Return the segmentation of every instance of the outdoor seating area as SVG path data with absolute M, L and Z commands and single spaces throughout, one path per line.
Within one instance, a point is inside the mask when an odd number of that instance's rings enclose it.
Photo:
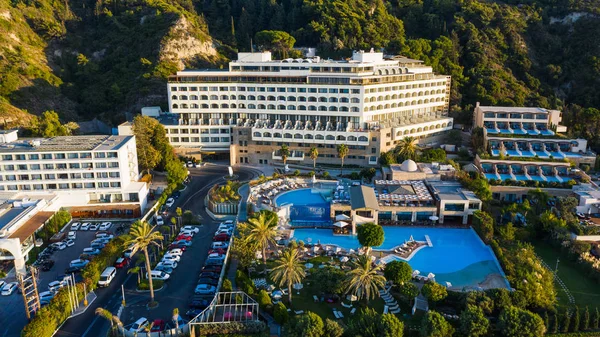
M 389 292 L 390 287 L 378 291 L 381 298 L 385 301 L 386 304 L 385 304 L 383 313 L 385 314 L 389 313 L 394 314 L 399 314 L 401 311 L 399 306 L 397 302 L 394 298 Z
M 404 259 L 405 259 L 409 258 L 412 254 L 414 252 L 419 248 L 425 246 L 427 246 L 427 243 L 423 242 L 421 242 L 415 241 L 411 236 L 410 240 L 402 244 L 401 246 L 394 249 L 393 252 L 398 255 Z
M 302 188 L 307 188 L 308 184 L 302 179 L 296 179 L 283 178 L 279 179 L 273 180 L 251 187 L 250 190 L 250 196 L 248 202 L 258 204 L 273 205 L 274 198 L 281 193 L 291 190 Z
M 429 206 L 433 205 L 433 197 L 423 181 L 417 180 L 375 180 L 375 194 L 378 200 L 380 206 L 403 206 L 408 207 L 425 206 Z

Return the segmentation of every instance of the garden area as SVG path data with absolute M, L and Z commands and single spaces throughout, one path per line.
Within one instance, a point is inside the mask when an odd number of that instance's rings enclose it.
M 223 185 L 215 185 L 209 192 L 209 197 L 210 201 L 217 203 L 236 203 L 240 200 L 240 195 L 238 194 L 238 190 L 241 185 L 239 181 L 228 181 Z

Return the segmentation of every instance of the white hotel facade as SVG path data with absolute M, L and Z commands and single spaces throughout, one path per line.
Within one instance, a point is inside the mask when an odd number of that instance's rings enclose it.
M 81 211 L 88 211 L 102 208 L 108 211 L 113 209 L 137 211 L 145 209 L 148 191 L 147 183 L 138 182 L 139 176 L 135 136 L 70 136 L 47 138 L 38 138 L 18 139 L 17 130 L 9 130 L 0 132 L 0 193 L 9 194 L 25 194 L 29 196 L 54 194 L 59 197 L 57 202 L 53 203 L 53 209 L 64 207 Z
M 448 116 L 450 85 L 450 76 L 435 75 L 431 67 L 423 65 L 421 61 L 400 57 L 385 59 L 382 53 L 356 51 L 350 60 L 340 61 L 323 60 L 319 58 L 272 60 L 270 52 L 252 53 L 238 53 L 238 60 L 231 61 L 227 70 L 183 70 L 168 79 L 169 113 L 156 116 L 166 128 L 171 143 L 179 152 L 191 154 L 210 153 L 228 153 L 232 164 L 240 163 L 265 164 L 281 160 L 278 151 L 282 144 L 287 144 L 292 152 L 288 163 L 300 162 L 313 163 L 307 154 L 311 146 L 319 149 L 319 163 L 338 163 L 336 144 L 346 144 L 351 149 L 345 163 L 360 165 L 376 165 L 380 153 L 392 149 L 403 137 L 412 136 L 419 138 L 421 143 L 433 142 L 453 126 L 453 120 Z

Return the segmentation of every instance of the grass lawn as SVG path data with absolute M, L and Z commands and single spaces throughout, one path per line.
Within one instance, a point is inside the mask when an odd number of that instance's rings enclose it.
M 594 308 L 600 304 L 600 285 L 588 278 L 587 275 L 583 274 L 577 266 L 559 251 L 554 250 L 554 248 L 547 244 L 542 242 L 535 242 L 534 247 L 537 254 L 553 269 L 556 265 L 557 258 L 561 259 L 558 266 L 558 275 L 570 291 L 575 300 L 575 304 L 581 307 L 589 306 L 590 308 Z M 561 287 L 555 281 L 555 287 L 557 291 L 559 305 L 564 306 L 569 304 L 567 297 Z

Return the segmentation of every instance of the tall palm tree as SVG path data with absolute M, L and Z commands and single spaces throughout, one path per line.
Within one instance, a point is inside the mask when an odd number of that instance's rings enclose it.
M 122 325 L 122 323 L 118 317 L 112 314 L 109 310 L 102 308 L 98 307 L 95 311 L 95 314 L 104 318 L 108 321 L 109 321 L 111 327 L 111 331 L 113 331 L 117 328 Z
M 352 263 L 352 270 L 349 271 L 346 277 L 346 281 L 347 293 L 357 296 L 358 299 L 365 299 L 367 303 L 370 299 L 375 297 L 379 289 L 384 287 L 386 281 L 385 277 L 377 273 L 382 271 L 383 264 L 374 266 L 369 256 L 365 254 L 358 257 L 356 261 Z
M 287 249 L 282 254 L 275 262 L 275 266 L 270 274 L 272 280 L 278 283 L 280 287 L 286 286 L 288 289 L 288 298 L 290 305 L 292 302 L 292 286 L 296 283 L 300 283 L 305 276 L 304 266 L 301 262 L 298 249 Z
M 417 146 L 417 138 L 410 136 L 408 136 L 403 138 L 397 146 L 396 150 L 400 155 L 406 159 L 410 159 L 414 160 L 416 156 Z
M 258 217 L 248 219 L 248 234 L 245 239 L 252 243 L 261 248 L 263 259 L 263 261 L 266 265 L 266 250 L 269 244 L 274 244 L 275 240 L 274 238 L 277 234 L 276 225 L 277 227 L 277 222 L 274 217 L 269 217 L 265 212 L 261 212 Z
M 280 149 L 280 153 L 285 167 L 285 166 L 287 162 L 288 156 L 289 158 L 290 152 L 289 148 L 287 145 L 283 144 Z
M 341 173 L 343 176 L 343 172 L 344 160 L 347 155 L 348 155 L 349 151 L 349 149 L 347 145 L 345 144 L 341 144 L 337 145 L 337 153 L 341 160 Z
M 313 161 L 313 168 L 316 168 L 316 160 L 318 157 L 319 153 L 317 148 L 315 147 L 311 147 L 309 151 L 309 155 L 310 157 Z
M 125 246 L 127 247 L 131 246 L 132 250 L 131 255 L 133 255 L 138 251 L 143 251 L 145 259 L 146 271 L 148 275 L 148 279 L 151 298 L 151 302 L 154 302 L 154 292 L 151 273 L 150 259 L 148 253 L 148 247 L 152 245 L 159 247 L 160 245 L 158 241 L 164 240 L 161 233 L 155 230 L 155 226 L 151 227 L 147 222 L 143 222 L 138 220 L 133 225 L 130 231 L 132 239 L 127 242 Z

